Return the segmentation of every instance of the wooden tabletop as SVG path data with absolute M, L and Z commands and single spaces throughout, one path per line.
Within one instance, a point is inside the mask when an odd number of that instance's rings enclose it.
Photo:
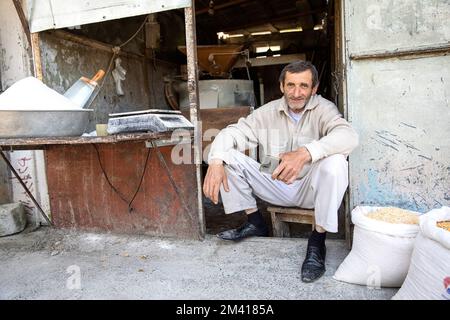
M 24 138 L 0 138 L 0 148 L 7 152 L 10 149 L 19 149 L 23 150 L 40 149 L 45 148 L 46 145 L 82 144 L 103 143 L 116 143 L 128 141 L 170 139 L 172 132 L 168 132 L 157 133 L 151 132 L 145 132 L 123 133 L 105 136 L 96 136 L 90 137 L 91 136 L 64 137 L 46 137 Z M 194 134 L 192 130 L 190 134 Z

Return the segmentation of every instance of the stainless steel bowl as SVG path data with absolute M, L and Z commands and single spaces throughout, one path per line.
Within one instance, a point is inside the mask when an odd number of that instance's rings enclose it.
M 81 109 L 79 110 L 0 110 L 0 138 L 44 137 L 61 136 L 81 136 L 86 130 L 89 120 L 89 115 L 94 111 L 91 109 Z

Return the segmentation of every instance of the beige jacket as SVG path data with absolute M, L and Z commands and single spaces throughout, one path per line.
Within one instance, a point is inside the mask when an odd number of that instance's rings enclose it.
M 212 143 L 209 155 L 208 162 L 214 159 L 220 159 L 227 163 L 231 160 L 227 152 L 233 148 L 242 151 L 260 146 L 259 151 L 261 163 L 266 163 L 268 156 L 277 157 L 282 153 L 296 150 L 302 146 L 306 147 L 311 155 L 313 164 L 321 159 L 334 154 L 342 154 L 346 156 L 358 145 L 358 135 L 346 120 L 342 116 L 332 102 L 318 95 L 313 95 L 305 108 L 300 120 L 297 125 L 289 115 L 288 107 L 284 97 L 265 104 L 245 118 L 241 118 L 238 123 L 230 125 L 221 131 Z M 308 163 L 299 174 L 300 179 L 311 169 Z

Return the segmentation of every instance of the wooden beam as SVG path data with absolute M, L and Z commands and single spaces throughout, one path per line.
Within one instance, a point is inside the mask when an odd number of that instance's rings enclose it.
M 196 192 L 197 198 L 199 238 L 201 240 L 205 239 L 206 231 L 206 225 L 203 207 L 202 176 L 202 136 L 201 125 L 199 122 L 201 119 L 199 101 L 199 91 L 198 87 L 199 83 L 198 69 L 197 50 L 195 2 L 196 1 L 192 0 L 191 3 L 191 7 L 185 8 L 185 25 L 186 43 L 187 69 L 188 79 L 187 83 L 189 99 L 190 120 L 194 125 L 194 144 L 193 148 L 194 154 L 194 161 L 196 168 L 196 172 L 197 188 Z
M 31 48 L 33 57 L 34 71 L 34 76 L 38 79 L 42 81 L 43 81 L 43 74 L 42 67 L 41 54 L 39 40 L 39 33 L 32 33 L 31 36 Z
M 214 6 L 214 10 L 218 10 L 233 6 L 234 6 L 247 2 L 249 2 L 249 0 L 235 0 L 233 1 L 227 1 L 226 3 Z M 196 11 L 196 15 L 200 15 L 208 12 L 209 8 L 210 7 L 206 7 Z
M 313 216 L 314 214 L 314 209 L 307 209 L 296 207 L 275 207 L 271 206 L 267 208 L 267 211 L 272 212 L 281 213 L 292 214 L 296 214 L 308 216 Z
M 318 9 L 304 12 L 300 12 L 295 14 L 289 15 L 283 15 L 275 16 L 270 18 L 258 19 L 251 21 L 248 23 L 244 25 L 240 25 L 230 26 L 224 29 L 221 29 L 217 31 L 226 32 L 234 31 L 237 29 L 246 29 L 251 27 L 260 25 L 264 25 L 268 23 L 275 23 L 275 22 L 291 20 L 301 17 L 324 12 L 328 9 L 325 7 Z
M 23 28 L 27 38 L 30 46 L 32 45 L 32 40 L 31 38 L 29 25 L 23 10 L 23 8 L 20 0 L 13 0 L 13 3 L 15 7 L 21 22 Z
M 49 31 L 46 31 L 48 34 L 53 35 L 61 39 L 68 41 L 77 43 L 86 46 L 102 51 L 112 53 L 113 45 L 108 44 L 82 36 L 70 33 L 70 32 L 59 30 L 53 30 Z M 120 55 L 137 59 L 142 59 L 143 55 L 134 53 L 130 53 L 122 50 L 120 50 L 119 55 Z
M 25 137 L 9 138 L 0 138 L 0 147 L 5 151 L 20 150 L 24 149 L 27 150 L 44 149 L 49 145 L 70 145 L 91 144 L 116 143 L 130 141 L 141 141 L 163 139 L 170 139 L 172 135 L 172 132 L 164 132 L 160 133 L 152 132 L 134 132 L 130 133 L 121 133 L 112 135 L 91 137 L 90 136 L 64 137 L 35 137 L 29 138 Z
M 286 222 L 281 221 L 277 218 L 277 214 L 273 212 L 271 212 L 272 228 L 274 238 L 275 237 L 290 237 L 290 231 L 289 226 Z
M 368 52 L 354 53 L 350 55 L 350 59 L 354 60 L 377 59 L 385 59 L 403 57 L 407 56 L 430 55 L 436 55 L 447 54 L 450 50 L 450 42 L 433 46 L 426 46 L 410 48 L 404 48 L 392 50 L 384 51 L 374 51 Z
M 46 33 L 64 40 L 76 43 L 96 49 L 102 51 L 111 53 L 114 46 L 109 44 L 88 38 L 84 36 L 77 35 L 66 31 L 58 30 L 47 30 Z M 119 56 L 141 60 L 144 58 L 146 59 L 168 64 L 172 66 L 174 65 L 174 63 L 167 61 L 154 58 L 149 58 L 144 55 L 131 52 L 125 51 L 121 49 L 119 52 Z

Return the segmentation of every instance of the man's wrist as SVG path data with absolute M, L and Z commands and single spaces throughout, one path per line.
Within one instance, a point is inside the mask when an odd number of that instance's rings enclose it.
M 223 160 L 221 159 L 211 159 L 209 163 L 209 165 L 223 165 Z
M 306 147 L 301 147 L 296 151 L 298 152 L 302 155 L 304 163 L 307 163 L 312 161 L 312 157 L 309 151 Z

